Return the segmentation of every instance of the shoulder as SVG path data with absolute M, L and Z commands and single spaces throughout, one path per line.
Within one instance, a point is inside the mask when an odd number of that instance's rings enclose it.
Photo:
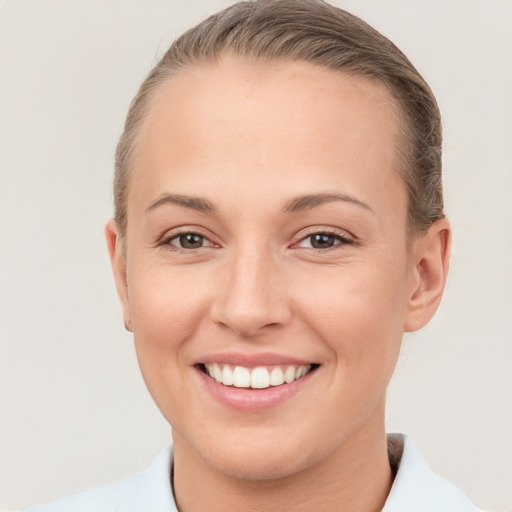
M 172 446 L 160 453 L 151 466 L 145 471 L 112 484 L 90 490 L 54 501 L 27 509 L 23 512 L 138 512 L 142 510 L 149 512 L 171 512 L 176 511 L 172 494 L 170 479 L 170 471 L 172 464 Z
M 125 502 L 133 500 L 133 495 L 137 493 L 142 484 L 143 474 L 138 474 L 109 485 L 93 489 L 30 508 L 23 512 L 72 512 L 107 511 L 122 510 L 121 505 Z
M 390 449 L 390 460 L 393 453 L 396 457 L 397 472 L 392 488 L 382 512 L 404 512 L 413 510 L 417 512 L 483 512 L 466 496 L 464 492 L 453 484 L 433 472 L 410 438 L 402 434 L 388 434 L 388 445 Z
M 112 484 L 31 508 L 23 512 L 141 512 L 177 512 L 171 488 L 172 446 L 160 453 L 153 463 L 146 471 Z M 389 434 L 388 439 L 390 460 L 396 467 L 396 475 L 392 488 L 382 512 L 483 512 L 457 487 L 433 472 L 419 452 L 412 440 L 403 434 Z

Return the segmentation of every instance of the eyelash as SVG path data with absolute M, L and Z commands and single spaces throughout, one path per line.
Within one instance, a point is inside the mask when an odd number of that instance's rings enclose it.
M 322 235 L 332 237 L 339 242 L 330 247 L 321 249 L 312 247 L 306 248 L 305 249 L 324 253 L 328 251 L 337 249 L 340 246 L 350 245 L 355 243 L 355 241 L 347 236 L 332 230 L 325 229 L 323 230 L 315 230 L 308 233 L 304 236 L 296 243 L 292 247 L 296 248 L 297 245 L 316 235 Z M 204 240 L 208 241 L 215 246 L 215 244 L 209 240 L 209 238 L 200 232 L 192 230 L 185 230 L 178 232 L 176 232 L 169 236 L 164 238 L 158 245 L 165 246 L 171 251 L 189 254 L 195 253 L 199 250 L 205 248 L 209 249 L 213 246 L 202 247 L 193 249 L 188 249 L 171 244 L 172 241 L 176 240 L 185 235 L 194 235 L 200 237 Z
M 320 230 L 316 229 L 310 231 L 297 242 L 294 246 L 295 246 L 316 235 L 322 235 L 332 237 L 339 242 L 330 247 L 321 249 L 312 247 L 305 248 L 314 251 L 319 251 L 323 253 L 331 250 L 335 250 L 342 246 L 354 244 L 355 240 L 346 235 L 334 230 L 324 229 Z
M 205 235 L 197 231 L 191 230 L 185 230 L 176 232 L 169 236 L 164 238 L 158 245 L 165 246 L 171 251 L 189 254 L 197 252 L 200 249 L 204 249 L 205 247 L 202 247 L 194 249 L 188 249 L 173 245 L 171 242 L 178 239 L 183 236 L 188 235 L 194 235 L 200 237 L 205 240 L 209 241 L 212 244 L 216 245 L 208 239 Z M 213 247 L 206 247 L 208 249 Z

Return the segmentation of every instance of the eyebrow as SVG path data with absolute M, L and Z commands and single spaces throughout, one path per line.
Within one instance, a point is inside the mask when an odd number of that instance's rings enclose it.
M 334 193 L 322 193 L 320 194 L 313 194 L 303 195 L 292 199 L 286 203 L 283 208 L 283 212 L 290 213 L 305 211 L 309 210 L 326 203 L 338 201 L 347 202 L 365 209 L 373 213 L 372 208 L 365 203 L 349 195 Z M 204 198 L 178 194 L 163 193 L 147 206 L 146 213 L 147 213 L 165 204 L 175 204 L 204 213 L 212 214 L 217 213 L 217 209 L 213 203 Z
M 147 213 L 165 204 L 175 204 L 204 213 L 209 213 L 211 214 L 216 213 L 217 209 L 211 202 L 206 199 L 198 197 L 194 197 L 185 195 L 164 193 L 157 198 L 147 207 L 146 212 Z
M 355 205 L 374 213 L 370 206 L 354 197 L 348 195 L 335 193 L 323 193 L 321 194 L 313 194 L 300 196 L 291 200 L 286 203 L 283 209 L 284 212 L 289 213 L 304 211 L 311 209 L 326 203 L 337 201 L 347 202 Z

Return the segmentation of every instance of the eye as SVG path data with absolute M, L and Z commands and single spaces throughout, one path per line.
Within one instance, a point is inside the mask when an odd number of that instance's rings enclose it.
M 352 244 L 354 241 L 347 237 L 337 233 L 327 232 L 316 232 L 318 233 L 313 233 L 303 238 L 297 245 L 299 247 L 317 249 L 319 250 L 332 248 L 338 245 Z
M 215 245 L 203 235 L 193 232 L 184 232 L 173 236 L 167 239 L 164 243 L 175 247 L 181 249 L 186 249 L 190 250 L 199 249 L 203 247 L 212 247 Z

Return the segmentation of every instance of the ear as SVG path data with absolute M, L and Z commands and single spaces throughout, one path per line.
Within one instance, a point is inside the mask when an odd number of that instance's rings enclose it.
M 112 267 L 118 295 L 120 299 L 125 327 L 128 331 L 132 332 L 132 326 L 130 316 L 127 288 L 127 283 L 125 259 L 123 252 L 123 244 L 118 232 L 117 225 L 114 220 L 110 220 L 105 227 L 105 234 Z
M 410 274 L 408 302 L 404 327 L 404 331 L 409 332 L 418 330 L 429 322 L 438 308 L 443 293 L 448 271 L 451 246 L 451 228 L 447 219 L 440 219 L 432 224 L 426 234 L 416 238 L 413 243 L 411 249 L 412 266 Z

